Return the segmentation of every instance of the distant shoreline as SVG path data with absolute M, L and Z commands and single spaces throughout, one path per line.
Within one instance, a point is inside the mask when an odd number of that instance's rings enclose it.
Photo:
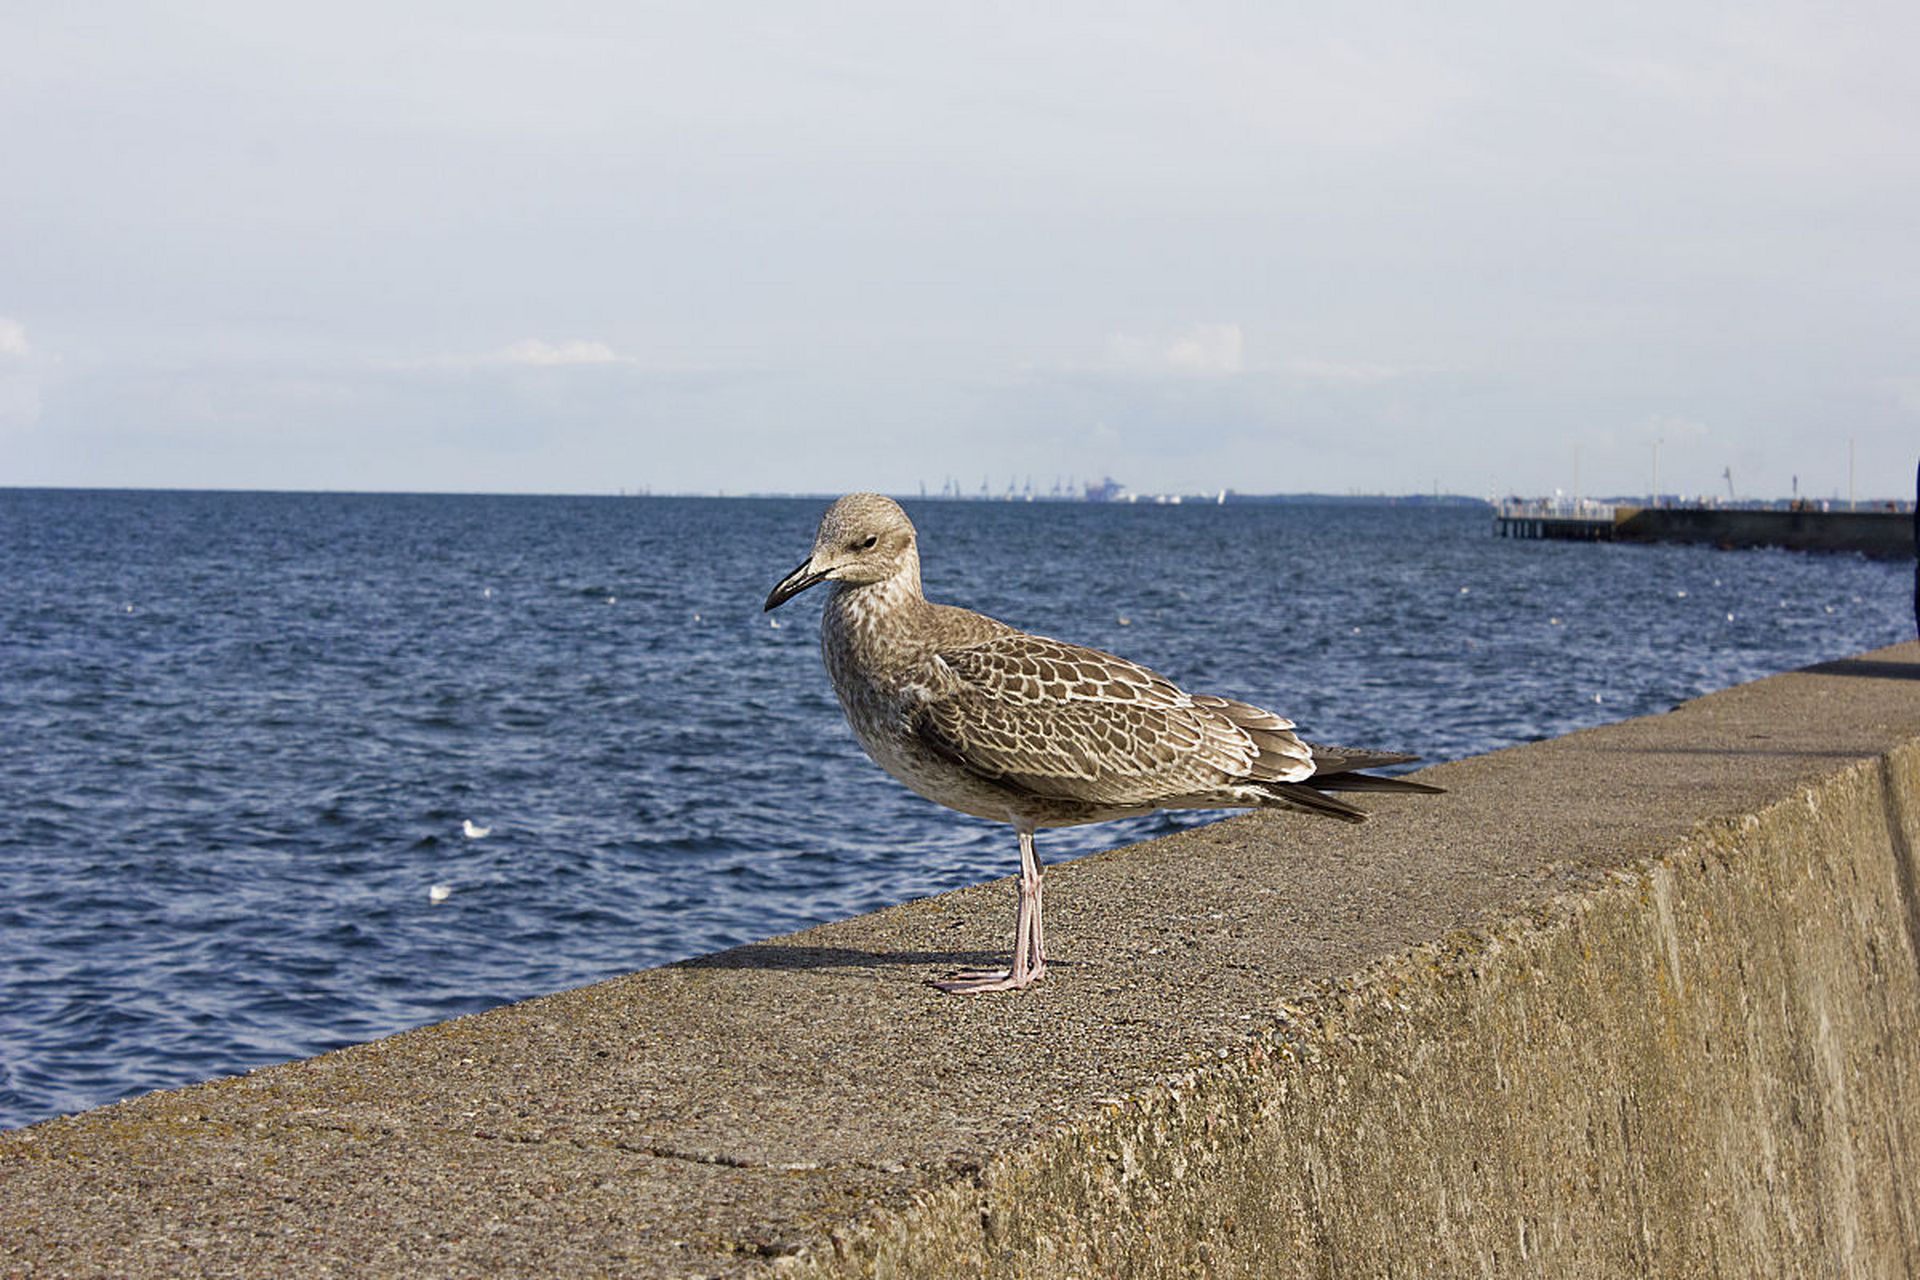
M 109 485 L 0 485 L 0 494 L 107 494 L 394 498 L 596 499 L 753 500 L 832 501 L 839 492 L 791 492 L 513 491 L 396 489 L 201 488 Z M 1256 494 L 1227 490 L 1222 504 L 1215 494 L 1189 493 L 1176 505 L 1146 498 L 1134 502 L 1061 497 L 1005 498 L 896 492 L 893 496 L 915 502 L 1109 506 L 1191 505 L 1413 506 L 1435 508 L 1494 509 L 1498 502 L 1462 494 L 1406 493 L 1333 494 L 1316 492 Z M 1769 508 L 1790 502 L 1787 497 L 1754 497 L 1723 505 L 1722 509 Z M 1906 497 L 1861 496 L 1855 506 L 1862 511 L 1883 510 L 1889 502 L 1906 504 Z M 1641 498 L 1595 497 L 1594 503 L 1637 503 Z M 1843 501 L 1829 500 L 1834 510 L 1843 509 Z

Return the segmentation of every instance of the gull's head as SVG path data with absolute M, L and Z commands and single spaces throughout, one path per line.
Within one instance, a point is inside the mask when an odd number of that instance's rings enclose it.
M 762 611 L 774 609 L 791 597 L 825 580 L 858 585 L 878 583 L 918 568 L 915 529 L 903 509 L 891 499 L 875 493 L 856 493 L 840 498 L 827 510 L 820 523 L 811 556 L 776 586 L 767 598 Z

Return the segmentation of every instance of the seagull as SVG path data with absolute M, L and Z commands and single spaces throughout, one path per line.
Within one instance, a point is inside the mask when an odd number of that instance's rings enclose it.
M 1102 822 L 1166 809 L 1283 808 L 1359 823 L 1368 815 L 1328 791 L 1438 792 L 1435 786 L 1358 771 L 1416 760 L 1411 754 L 1310 745 L 1293 734 L 1294 723 L 1262 708 L 1224 697 L 1188 693 L 1152 670 L 1115 655 L 1025 632 L 974 611 L 928 602 L 923 593 L 915 528 L 900 505 L 879 494 L 857 493 L 836 500 L 820 522 L 811 555 L 767 595 L 764 612 L 825 581 L 832 584 L 821 618 L 824 663 L 850 727 L 870 758 L 912 790 L 950 809 L 1013 826 L 1020 845 L 1021 873 L 1013 958 L 1007 969 L 963 972 L 932 985 L 956 995 L 1023 989 L 1046 975 L 1042 868 L 1033 846 L 1036 829 Z
M 470 819 L 463 819 L 463 833 L 467 839 L 475 840 L 483 838 L 491 834 L 493 828 L 479 826 Z

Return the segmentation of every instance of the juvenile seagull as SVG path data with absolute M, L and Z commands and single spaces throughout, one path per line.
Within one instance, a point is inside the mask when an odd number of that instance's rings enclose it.
M 1412 755 L 1317 746 L 1296 738 L 1291 722 L 1259 707 L 1217 696 L 1188 694 L 1154 671 L 1108 653 L 1030 634 L 967 609 L 927 602 L 923 594 L 915 530 L 902 508 L 885 496 L 861 492 L 837 500 L 821 520 L 811 556 L 773 589 L 763 607 L 768 611 L 824 580 L 834 584 L 822 615 L 822 656 L 848 721 L 866 752 L 894 777 L 928 799 L 964 813 L 1010 824 L 1018 834 L 1022 868 L 1013 959 L 1008 970 L 967 971 L 933 985 L 952 993 L 1022 989 L 1046 975 L 1041 866 L 1034 849 L 1034 830 L 1143 815 L 1159 809 L 1290 808 L 1360 823 L 1367 815 L 1326 790 L 1438 792 L 1426 784 L 1359 773 L 1360 769 L 1412 761 Z

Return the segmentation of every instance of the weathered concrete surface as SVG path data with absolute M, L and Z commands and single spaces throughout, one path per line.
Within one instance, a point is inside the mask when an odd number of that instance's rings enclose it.
M 1920 1266 L 1920 647 L 1910 645 L 1730 690 L 1655 716 L 1430 769 L 1448 797 L 1376 799 L 1366 828 L 1258 815 L 1059 866 L 1048 875 L 1053 973 L 1014 998 L 947 999 L 922 980 L 1004 946 L 1012 893 L 1005 881 L 237 1078 L 0 1135 L 0 1275 L 738 1275 L 769 1269 L 808 1275 L 1909 1276 Z

